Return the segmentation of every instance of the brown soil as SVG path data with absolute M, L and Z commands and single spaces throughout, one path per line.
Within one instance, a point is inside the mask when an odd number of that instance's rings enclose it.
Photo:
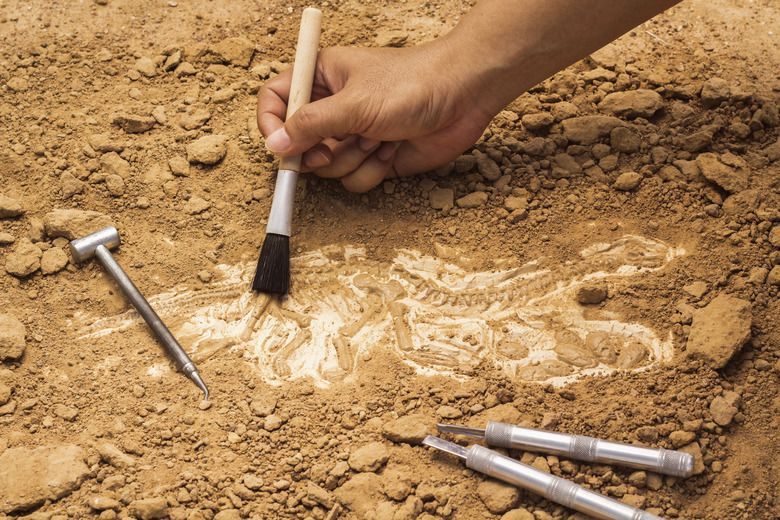
M 269 386 L 259 374 L 256 359 L 238 347 L 221 349 L 198 366 L 212 393 L 211 406 L 199 405 L 199 391 L 177 371 L 150 376 L 149 368 L 166 360 L 160 346 L 142 324 L 101 338 L 80 339 L 74 324 L 82 311 L 95 318 L 117 316 L 130 306 L 96 261 L 24 275 L 0 274 L 0 309 L 25 325 L 25 355 L 1 362 L 0 387 L 11 391 L 0 407 L 0 456 L 16 448 L 75 444 L 83 449 L 89 471 L 71 493 L 7 515 L 12 518 L 273 518 L 498 518 L 501 511 L 520 508 L 537 518 L 581 518 L 572 511 L 527 493 L 496 507 L 478 488 L 483 479 L 449 457 L 387 438 L 385 427 L 410 413 L 431 424 L 457 411 L 449 421 L 482 427 L 486 420 L 510 418 L 529 426 L 676 449 L 676 431 L 701 453 L 702 472 L 690 478 L 645 482 L 630 469 L 529 458 L 531 463 L 669 518 L 778 518 L 780 332 L 777 327 L 780 250 L 780 152 L 778 122 L 780 8 L 771 0 L 686 1 L 524 95 L 499 115 L 474 149 L 496 161 L 511 178 L 498 189 L 473 167 L 461 174 L 447 168 L 414 178 L 391 181 L 365 195 L 348 194 L 336 183 L 307 176 L 300 181 L 291 246 L 295 256 L 331 245 L 363 246 L 370 260 L 387 264 L 404 248 L 435 257 L 445 246 L 468 252 L 462 268 L 482 272 L 546 257 L 557 264 L 578 260 L 580 251 L 597 242 L 611 243 L 629 234 L 648 237 L 687 251 L 660 270 L 611 282 L 607 299 L 585 310 L 645 326 L 661 338 L 673 335 L 675 360 L 646 370 L 591 377 L 560 387 L 510 377 L 486 360 L 457 377 L 420 375 L 382 343 L 357 360 L 354 376 L 322 388 L 303 378 Z M 43 222 L 54 209 L 92 210 L 109 216 L 124 238 L 115 255 L 144 295 L 153 296 L 183 286 L 204 291 L 221 280 L 218 264 L 251 266 L 262 244 L 276 165 L 254 127 L 255 94 L 265 78 L 292 61 L 301 2 L 200 0 L 31 3 L 0 2 L 0 193 L 19 202 L 23 212 L 0 219 L 0 231 L 14 240 L 0 247 L 0 264 L 5 265 L 26 237 L 44 251 L 67 244 L 43 231 Z M 411 45 L 445 33 L 469 6 L 464 3 L 324 1 L 323 45 Z M 599 114 L 598 103 L 624 79 L 628 87 L 660 92 L 664 106 L 649 118 L 624 118 L 642 142 L 636 151 L 616 153 L 608 135 L 584 145 L 566 139 L 561 122 L 533 132 L 521 119 L 568 100 L 582 115 Z M 721 370 L 685 357 L 692 326 L 678 306 L 682 301 L 699 310 L 723 292 L 752 304 L 752 337 Z M 170 174 L 169 159 L 187 156 L 186 145 L 207 134 L 227 135 L 227 155 L 214 165 L 192 164 L 180 175 Z M 748 179 L 737 190 L 681 166 L 708 152 Z M 455 201 L 475 191 L 487 194 L 475 207 L 432 208 L 429 195 L 433 187 L 453 189 Z M 349 456 L 373 442 L 383 443 L 389 460 L 365 472 Z M 255 45 L 248 67 L 215 50 L 229 38 L 241 36 Z M 723 426 L 712 421 L 711 402 L 735 391 L 739 412 Z M 92 138 L 107 134 L 129 169 L 114 173 Z M 377 474 L 376 494 L 356 501 L 349 488 L 364 472 Z M 710 106 L 701 88 L 715 77 L 730 87 L 723 101 Z M 151 129 L 128 134 L 117 117 L 126 113 L 146 121 L 155 110 Z M 177 53 L 195 68 L 192 75 L 162 70 L 167 59 Z M 194 105 L 208 111 L 211 117 L 186 129 L 180 123 Z M 132 457 L 132 465 L 119 464 L 98 447 L 106 441 Z M 639 172 L 642 183 L 627 192 L 614 186 L 621 173 Z M 163 513 L 139 512 L 139 500 L 164 498 Z M 583 171 L 563 172 L 554 162 L 560 153 L 573 158 Z M 312 483 L 337 496 L 343 505 L 312 499 Z M 527 215 L 505 209 L 508 197 L 527 198 Z M 618 158 L 613 168 L 592 169 L 607 153 Z M 152 59 L 154 75 L 138 73 L 140 58 Z M 707 289 L 699 298 L 683 288 L 702 281 Z M 115 507 L 95 508 L 94 497 L 119 501 Z M 249 486 L 246 475 L 262 478 L 262 484 Z M 531 154 L 534 139 L 544 151 Z

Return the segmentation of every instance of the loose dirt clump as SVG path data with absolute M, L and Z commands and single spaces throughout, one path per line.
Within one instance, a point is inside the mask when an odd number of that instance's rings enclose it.
M 390 180 L 365 195 L 351 195 L 331 181 L 302 175 L 293 223 L 291 299 L 271 303 L 250 293 L 240 277 L 250 276 L 263 239 L 278 162 L 266 152 L 255 120 L 256 94 L 264 81 L 291 65 L 302 2 L 96 0 L 60 3 L 5 2 L 0 7 L 0 427 L 0 517 L 55 520 L 70 518 L 220 520 L 246 518 L 348 519 L 580 519 L 569 509 L 467 471 L 458 461 L 420 446 L 439 421 L 482 427 L 491 420 L 683 451 L 695 457 L 695 475 L 686 479 L 532 453 L 510 453 L 531 465 L 664 517 L 685 519 L 778 518 L 780 342 L 777 318 L 780 307 L 780 65 L 777 54 L 778 6 L 767 0 L 686 1 L 521 96 L 497 116 L 475 146 L 451 163 L 420 177 Z M 447 32 L 468 6 L 458 3 L 324 2 L 323 45 L 412 46 Z M 97 261 L 73 265 L 67 243 L 106 225 L 116 225 L 124 242 L 113 254 L 193 356 L 213 395 L 208 403 L 173 365 Z

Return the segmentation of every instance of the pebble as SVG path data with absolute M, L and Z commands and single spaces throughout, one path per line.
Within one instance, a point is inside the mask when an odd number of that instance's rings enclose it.
M 728 426 L 732 421 L 738 410 L 738 408 L 730 403 L 722 396 L 717 396 L 712 401 L 709 408 L 713 421 L 720 426 Z
M 457 408 L 450 406 L 446 405 L 439 407 L 436 411 L 437 415 L 444 419 L 457 419 L 463 416 L 461 411 Z
M 501 520 L 537 520 L 535 516 L 530 512 L 526 509 L 522 508 L 517 508 L 509 511 L 502 515 Z
M 250 404 L 250 410 L 253 414 L 261 417 L 265 417 L 273 413 L 277 405 L 277 400 L 275 397 L 267 396 L 263 396 L 253 400 Z
M 26 510 L 42 505 L 45 501 L 55 501 L 78 489 L 89 474 L 89 469 L 85 463 L 86 457 L 84 450 L 74 444 L 63 444 L 56 446 L 46 446 L 33 449 L 22 447 L 6 449 L 0 456 L 0 514 L 6 514 Z
M 656 92 L 652 90 L 640 89 L 630 91 L 609 93 L 599 104 L 598 108 L 603 111 L 613 115 L 632 119 L 637 117 L 650 118 L 659 110 L 664 106 L 663 98 Z
M 582 144 L 586 145 L 590 144 L 594 144 L 602 137 L 609 135 L 614 128 L 626 125 L 623 121 L 617 118 L 609 116 L 591 115 L 593 116 L 583 116 L 571 118 L 562 121 L 563 132 L 563 136 L 572 143 Z
M 46 235 L 50 238 L 61 237 L 71 240 L 82 237 L 105 227 L 114 225 L 110 217 L 99 212 L 73 209 L 55 209 L 44 216 L 43 224 Z
M 256 491 L 260 490 L 264 485 L 263 479 L 253 474 L 244 475 L 243 482 L 246 487 L 251 490 Z
M 479 191 L 475 191 L 456 200 L 456 202 L 459 207 L 468 209 L 472 208 L 476 208 L 484 205 L 488 201 L 488 196 L 486 192 Z
M 41 272 L 45 275 L 53 274 L 59 272 L 67 266 L 69 260 L 67 255 L 60 247 L 53 247 L 43 252 L 41 259 Z
M 584 284 L 578 287 L 575 293 L 575 297 L 577 302 L 584 305 L 600 303 L 606 299 L 608 294 L 608 289 L 605 283 L 593 282 L 595 283 L 590 283 Z
M 117 175 L 123 178 L 129 178 L 131 169 L 130 164 L 115 152 L 109 152 L 102 155 L 100 159 L 100 167 L 107 175 Z
M 382 491 L 382 479 L 376 474 L 372 472 L 367 472 L 354 475 L 341 486 L 334 491 L 337 499 L 342 505 L 352 511 L 360 518 L 364 518 L 367 512 L 371 511 L 375 505 L 383 496 Z
M 0 232 L 0 245 L 9 245 L 14 243 L 16 239 L 15 238 L 12 234 L 5 232 Z
M 215 92 L 212 97 L 212 103 L 225 103 L 230 101 L 236 96 L 236 92 L 231 88 L 224 88 Z
M 60 180 L 62 191 L 62 195 L 64 199 L 69 199 L 75 195 L 83 193 L 85 187 L 85 183 L 75 177 L 69 171 L 65 171 L 60 175 Z
M 205 107 L 198 105 L 189 106 L 187 110 L 179 119 L 179 123 L 184 129 L 189 130 L 197 129 L 204 125 L 212 116 L 211 112 Z
M 265 417 L 264 428 L 267 431 L 274 431 L 278 429 L 282 426 L 284 422 L 281 417 L 276 415 L 272 414 Z
M 541 112 L 537 113 L 524 115 L 521 119 L 522 125 L 531 132 L 542 132 L 549 129 L 555 121 L 554 116 L 548 112 Z
M 25 210 L 21 202 L 17 199 L 0 194 L 0 218 L 13 218 L 24 214 Z
M 483 503 L 492 514 L 503 514 L 516 507 L 520 499 L 520 493 L 517 487 L 501 482 L 491 480 L 482 482 L 477 486 L 477 495 Z
M 131 456 L 123 452 L 116 446 L 108 442 L 100 442 L 95 446 L 102 460 L 114 467 L 122 469 L 135 466 L 135 459 Z
M 432 208 L 439 210 L 448 210 L 453 207 L 454 201 L 454 191 L 449 188 L 441 188 L 435 187 L 429 193 L 428 197 Z
M 171 173 L 176 176 L 187 177 L 190 175 L 190 165 L 188 160 L 183 156 L 175 156 L 169 159 L 168 163 Z
M 381 442 L 373 442 L 360 448 L 350 455 L 348 462 L 349 466 L 355 471 L 360 472 L 376 472 L 389 458 L 389 453 L 386 447 Z
M 19 278 L 25 278 L 40 269 L 42 253 L 41 249 L 31 242 L 29 238 L 24 237 L 18 241 L 13 251 L 7 254 L 6 259 L 5 268 L 8 273 Z
M 197 74 L 197 70 L 191 63 L 184 61 L 177 66 L 174 72 L 175 77 L 190 76 Z
M 670 441 L 675 449 L 690 443 L 696 439 L 696 434 L 692 432 L 680 430 L 672 432 L 669 436 Z
M 731 89 L 728 82 L 720 78 L 711 78 L 702 85 L 701 96 L 702 104 L 708 108 L 713 108 L 717 107 L 723 102 L 728 100 L 731 94 Z
M 188 214 L 193 215 L 202 213 L 207 210 L 211 207 L 211 203 L 199 197 L 192 197 L 184 204 L 183 211 Z
M 206 135 L 186 146 L 187 158 L 190 163 L 201 163 L 209 165 L 213 165 L 223 159 L 227 152 L 227 147 L 228 137 L 221 135 Z
M 125 183 L 123 179 L 120 175 L 112 174 L 106 176 L 105 183 L 110 195 L 114 197 L 120 197 L 124 195 L 126 187 Z
M 397 443 L 406 443 L 412 445 L 420 445 L 426 436 L 434 433 L 433 420 L 427 416 L 420 414 L 413 414 L 400 417 L 396 420 L 392 420 L 384 424 L 382 432 L 385 437 L 391 441 Z
M 623 191 L 630 191 L 638 187 L 644 177 L 640 174 L 635 172 L 630 171 L 622 174 L 617 178 L 613 186 L 616 190 Z
M 157 121 L 152 116 L 142 116 L 122 113 L 114 115 L 111 119 L 112 124 L 118 125 L 127 133 L 143 133 L 153 128 Z
M 142 57 L 137 60 L 135 64 L 135 69 L 143 75 L 147 77 L 153 77 L 157 75 L 157 71 L 155 63 L 153 60 L 147 57 Z
M 95 151 L 103 153 L 112 152 L 122 152 L 125 148 L 125 142 L 107 134 L 93 134 L 88 137 L 88 143 Z
M 213 46 L 210 50 L 223 61 L 239 67 L 248 68 L 251 62 L 255 49 L 254 44 L 244 37 L 230 37 Z
M 97 496 L 89 499 L 88 502 L 89 507 L 96 510 L 101 511 L 110 509 L 111 510 L 118 510 L 122 508 L 122 504 L 117 500 L 108 497 L 102 496 Z
M 695 161 L 701 172 L 704 177 L 730 193 L 737 193 L 748 189 L 748 176 L 745 168 L 735 168 L 722 162 L 723 157 L 713 153 L 703 153 L 698 155 Z
M 610 144 L 611 148 L 624 153 L 634 153 L 640 150 L 641 144 L 641 138 L 636 132 L 626 127 L 615 127 L 610 133 Z
M 146 499 L 134 500 L 128 504 L 127 508 L 128 514 L 140 520 L 152 520 L 168 518 L 168 504 L 166 499 L 162 497 L 156 497 Z
M 705 308 L 695 310 L 687 343 L 686 356 L 692 359 L 702 360 L 715 370 L 723 368 L 733 355 L 743 347 L 751 337 L 752 315 L 752 305 L 748 301 L 733 297 L 723 293 L 714 298 Z
M 477 157 L 477 168 L 480 174 L 488 181 L 493 182 L 499 179 L 503 175 L 498 165 L 494 160 L 487 156 Z

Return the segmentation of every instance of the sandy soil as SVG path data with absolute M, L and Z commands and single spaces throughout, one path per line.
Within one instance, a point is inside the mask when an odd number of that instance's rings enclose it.
M 416 178 L 389 181 L 365 195 L 348 194 L 336 183 L 305 176 L 300 182 L 294 221 L 292 294 L 288 300 L 270 300 L 247 290 L 267 221 L 276 166 L 254 124 L 255 94 L 265 79 L 291 64 L 302 3 L 234 0 L 0 2 L 0 312 L 0 518 L 156 518 L 224 520 L 233 518 L 512 519 L 584 518 L 571 510 L 472 473 L 456 460 L 419 445 L 439 421 L 483 427 L 488 419 L 688 452 L 696 458 L 696 474 L 686 479 L 515 451 L 512 456 L 668 519 L 778 518 L 780 338 L 777 327 L 780 272 L 779 9 L 771 0 L 686 1 L 522 96 L 499 115 L 474 148 L 446 167 Z M 469 3 L 324 1 L 323 45 L 412 45 L 448 31 Z M 96 260 L 74 265 L 68 255 L 68 241 L 109 223 L 116 225 L 124 242 L 113 254 L 195 360 L 213 395 L 209 403 L 175 367 Z

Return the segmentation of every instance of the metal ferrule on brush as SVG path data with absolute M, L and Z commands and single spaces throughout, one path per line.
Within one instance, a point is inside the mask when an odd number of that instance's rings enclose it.
M 292 217 L 298 172 L 290 169 L 280 169 L 277 174 L 274 194 L 268 222 L 266 229 L 266 234 L 276 234 L 290 237 Z

